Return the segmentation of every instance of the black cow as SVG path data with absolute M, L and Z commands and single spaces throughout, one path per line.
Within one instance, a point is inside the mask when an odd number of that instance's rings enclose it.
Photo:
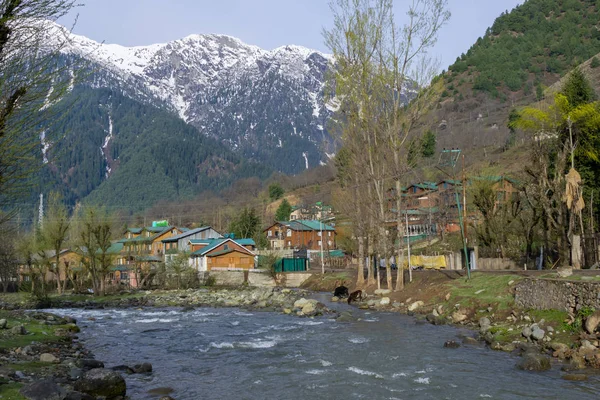
M 348 288 L 342 285 L 337 287 L 336 287 L 334 291 L 334 296 L 340 298 L 345 298 L 349 296 L 349 293 Z

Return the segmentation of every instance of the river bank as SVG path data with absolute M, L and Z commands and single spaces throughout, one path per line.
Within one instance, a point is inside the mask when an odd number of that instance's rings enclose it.
M 365 309 L 396 312 L 415 316 L 417 320 L 435 325 L 452 325 L 469 328 L 476 333 L 475 338 L 486 343 L 491 349 L 523 355 L 519 368 L 542 371 L 551 367 L 552 358 L 561 363 L 565 379 L 586 379 L 586 374 L 597 374 L 600 367 L 600 342 L 597 330 L 600 320 L 600 313 L 589 307 L 574 307 L 572 312 L 549 309 L 535 309 L 518 307 L 515 301 L 515 292 L 530 277 L 526 274 L 505 274 L 473 273 L 470 280 L 460 271 L 425 271 L 414 274 L 415 280 L 401 291 L 395 292 L 384 289 L 377 289 L 377 285 L 367 285 L 360 288 L 368 293 L 367 299 L 356 306 Z M 346 282 L 351 291 L 357 289 L 351 272 L 343 272 L 322 276 L 314 275 L 302 286 L 313 290 L 332 291 L 338 282 Z M 462 338 L 463 345 L 472 342 L 473 338 Z M 555 272 L 541 278 L 554 279 Z M 587 277 L 586 281 L 596 280 Z

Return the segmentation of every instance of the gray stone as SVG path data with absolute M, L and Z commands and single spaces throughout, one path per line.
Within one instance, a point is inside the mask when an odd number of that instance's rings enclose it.
M 522 331 L 522 336 L 526 338 L 530 338 L 532 334 L 532 330 L 529 326 L 525 326 Z
M 294 308 L 299 309 L 301 309 L 310 301 L 304 298 L 300 298 L 299 300 L 295 301 L 294 306 Z
M 531 336 L 531 338 L 538 341 L 543 339 L 545 335 L 545 331 L 540 328 L 536 326 L 532 331 Z
M 543 371 L 551 369 L 550 359 L 548 357 L 530 352 L 524 354 L 521 360 L 517 365 L 520 369 L 531 371 Z
M 93 359 L 79 359 L 76 361 L 76 365 L 81 368 L 85 370 L 88 370 L 98 368 L 104 368 L 104 363 L 100 361 Z
M 76 380 L 82 377 L 83 375 L 83 370 L 79 368 L 71 368 L 69 371 L 69 378 L 72 380 Z
M 81 392 L 98 397 L 103 396 L 110 399 L 120 396 L 125 396 L 126 392 L 126 383 L 122 376 L 118 373 L 111 370 L 97 368 L 86 372 L 83 378 L 76 382 L 74 386 L 75 390 Z
M 587 318 L 585 323 L 585 327 L 586 331 L 590 334 L 593 334 L 596 330 L 600 324 L 600 310 L 596 311 Z
M 52 354 L 48 353 L 44 353 L 40 355 L 40 362 L 49 363 L 59 363 L 60 361 L 57 357 Z
M 302 307 L 302 313 L 305 315 L 311 315 L 315 313 L 316 309 L 316 307 L 315 303 L 309 302 Z
M 345 311 L 346 312 L 342 312 L 339 317 L 336 318 L 336 321 L 339 322 L 351 322 L 356 321 L 356 319 L 352 314 L 351 312 Z
M 138 364 L 134 365 L 133 369 L 134 373 L 151 373 L 153 369 L 152 366 L 152 364 L 145 362 L 146 363 Z
M 474 345 L 478 345 L 479 343 L 480 342 L 476 339 L 471 337 L 464 337 L 463 340 L 463 344 Z
M 0 319 L 0 329 L 7 329 L 7 320 L 5 319 Z
M 28 333 L 24 326 L 22 325 L 16 325 L 18 326 L 14 326 L 11 330 L 11 333 L 18 335 L 25 335 Z
M 463 313 L 459 311 L 457 311 L 452 314 L 452 322 L 455 323 L 459 323 L 464 321 L 469 317 Z
M 491 321 L 486 317 L 481 317 L 478 322 L 480 327 L 480 328 L 489 327 L 491 326 Z
M 380 305 L 389 305 L 391 301 L 389 297 L 382 297 L 380 301 Z
M 66 395 L 66 390 L 61 387 L 51 380 L 47 379 L 31 383 L 26 385 L 21 388 L 20 393 L 22 395 L 26 398 L 32 400 L 63 400 Z

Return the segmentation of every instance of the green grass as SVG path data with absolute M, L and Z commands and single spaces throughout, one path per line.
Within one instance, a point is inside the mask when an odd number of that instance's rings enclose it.
M 0 385 L 0 399 L 5 400 L 22 400 L 26 398 L 19 393 L 19 391 L 23 384 L 17 383 L 10 383 L 8 384 Z
M 25 318 L 24 316 L 15 316 L 18 314 L 0 310 L 0 319 L 7 319 L 9 329 L 3 331 L 0 335 L 0 349 L 5 349 L 21 347 L 29 345 L 33 342 L 44 343 L 54 343 L 67 340 L 67 338 L 60 337 L 55 334 L 56 329 L 61 328 L 66 329 L 65 325 L 41 325 L 39 320 Z M 10 328 L 22 324 L 29 333 L 25 335 L 14 335 L 10 332 Z
M 459 281 L 457 280 L 448 285 L 451 295 L 450 302 L 468 306 L 495 306 L 499 309 L 506 309 L 511 308 L 514 302 L 514 297 L 510 291 L 511 286 L 507 285 L 510 280 L 516 282 L 523 278 L 515 275 L 495 275 L 473 272 L 470 279 L 464 278 Z

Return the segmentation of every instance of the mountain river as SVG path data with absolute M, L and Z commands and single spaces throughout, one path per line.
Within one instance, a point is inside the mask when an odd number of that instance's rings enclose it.
M 443 342 L 457 338 L 461 331 L 455 327 L 417 324 L 414 318 L 394 313 L 380 313 L 351 309 L 361 321 L 343 323 L 324 317 L 309 319 L 275 313 L 225 308 L 200 308 L 184 313 L 178 309 L 104 310 L 60 309 L 52 312 L 77 318 L 82 329 L 79 337 L 107 367 L 150 362 L 155 372 L 149 375 L 126 375 L 129 396 L 133 399 L 157 399 L 161 396 L 148 393 L 152 388 L 173 388 L 171 396 L 176 399 L 479 399 L 600 399 L 600 376 L 592 375 L 586 383 L 560 380 L 561 371 L 557 365 L 550 371 L 539 373 L 520 371 L 515 366 L 519 357 L 481 347 L 464 345 L 457 349 L 443 348 Z M 341 311 L 349 308 L 344 304 L 335 304 Z

